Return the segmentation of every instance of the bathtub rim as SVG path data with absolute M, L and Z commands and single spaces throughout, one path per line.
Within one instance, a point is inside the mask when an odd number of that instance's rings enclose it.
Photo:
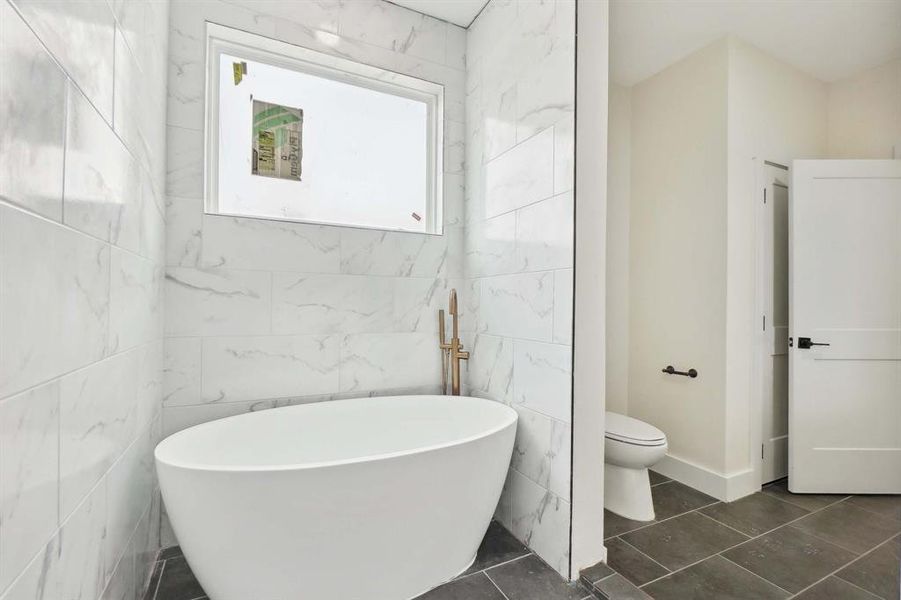
M 222 421 L 238 419 L 253 414 L 269 413 L 278 410 L 303 407 L 307 404 L 301 404 L 286 406 L 229 416 L 193 425 L 172 434 L 158 442 L 154 448 L 154 460 L 157 464 L 173 468 L 200 472 L 247 473 L 298 471 L 345 466 L 399 458 L 451 448 L 470 443 L 489 437 L 518 424 L 519 414 L 511 406 L 501 402 L 474 396 L 454 396 L 435 394 L 417 394 L 406 396 L 361 397 L 313 403 L 318 405 L 326 403 L 399 398 L 414 396 L 441 398 L 464 398 L 499 406 L 507 417 L 502 424 L 480 431 L 476 434 L 442 443 L 391 452 L 334 460 L 286 464 L 228 465 L 212 465 L 186 461 L 167 460 L 160 457 L 160 449 L 172 438 L 179 437 L 196 428 L 207 426 Z

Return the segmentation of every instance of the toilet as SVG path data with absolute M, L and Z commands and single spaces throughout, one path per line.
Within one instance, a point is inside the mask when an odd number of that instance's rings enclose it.
M 626 518 L 639 521 L 650 521 L 655 518 L 648 469 L 663 458 L 667 450 L 667 440 L 665 434 L 655 427 L 640 420 L 612 412 L 606 412 L 605 450 L 605 483 L 604 494 L 605 508 L 610 511 Z

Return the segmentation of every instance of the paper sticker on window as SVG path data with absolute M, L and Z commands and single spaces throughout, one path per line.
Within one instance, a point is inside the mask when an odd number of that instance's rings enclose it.
M 302 156 L 303 110 L 265 102 L 253 100 L 252 149 L 252 174 L 289 180 L 300 181 L 302 172 Z

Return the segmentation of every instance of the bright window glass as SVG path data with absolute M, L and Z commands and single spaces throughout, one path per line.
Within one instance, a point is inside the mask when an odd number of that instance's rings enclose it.
M 208 110 L 207 213 L 431 233 L 441 233 L 441 86 L 246 33 L 210 24 L 208 28 L 209 60 Z

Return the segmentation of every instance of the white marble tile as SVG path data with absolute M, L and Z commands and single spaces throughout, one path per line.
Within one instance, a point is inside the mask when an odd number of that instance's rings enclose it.
M 0 318 L 4 332 L 0 339 L 0 398 L 99 359 L 103 356 L 107 342 L 110 259 L 108 246 L 88 237 L 0 204 Z
M 551 341 L 553 328 L 553 292 L 554 276 L 553 272 L 541 272 L 489 277 L 482 280 L 479 322 L 479 330 L 496 335 L 545 341 Z
M 96 600 L 102 592 L 105 581 L 104 558 L 103 546 L 105 531 L 106 501 L 106 486 L 102 484 L 95 487 L 64 524 L 59 532 L 31 560 L 22 573 L 0 597 L 5 600 Z
M 444 181 L 443 210 L 444 227 L 459 226 L 464 225 L 465 178 L 462 174 L 446 173 L 443 176 Z
M 465 127 L 463 123 L 452 121 L 446 121 L 444 129 L 444 173 L 461 174 L 464 172 L 465 164 Z
M 571 464 L 571 447 L 572 433 L 570 424 L 555 420 L 552 424 L 550 452 L 551 456 L 551 467 L 549 482 L 549 490 L 557 496 L 570 502 Z
M 344 392 L 373 390 L 395 387 L 433 385 L 441 381 L 441 357 L 438 347 L 438 337 L 436 333 L 423 333 L 358 334 L 345 336 L 341 344 L 340 363 L 340 391 Z
M 25 24 L 8 3 L 4 2 L 0 7 L 0 70 L 3 74 L 3 83 L 0 87 L 0 121 L 4 124 L 0 131 L 0 196 L 57 221 L 62 219 L 63 149 L 65 131 L 66 77 Z
M 30 559 L 52 538 L 58 522 L 59 382 L 51 382 L 0 402 L 0 589 L 4 589 L 27 565 Z
M 573 299 L 574 285 L 572 269 L 555 271 L 554 276 L 553 342 L 561 344 L 572 344 L 573 319 Z
M 137 356 L 138 367 L 136 391 L 136 415 L 135 420 L 137 429 L 139 430 L 158 420 L 163 400 L 163 376 L 164 358 L 163 339 L 158 339 L 131 351 Z
M 505 89 L 498 89 L 489 95 L 486 90 L 482 99 L 483 104 L 481 117 L 484 143 L 483 160 L 489 161 L 510 149 L 516 144 L 517 117 L 516 110 L 517 86 L 514 84 Z
M 204 189 L 203 180 L 203 166 L 204 152 L 203 131 L 169 126 L 167 132 L 166 189 L 167 195 L 188 198 L 203 198 Z
M 205 99 L 205 65 L 203 61 L 203 44 L 199 42 L 186 44 L 185 52 L 171 51 L 168 57 L 168 91 L 166 120 L 168 125 L 191 130 L 199 130 L 204 127 Z
M 207 267 L 217 267 L 315 273 L 338 273 L 340 265 L 339 238 L 340 228 L 288 222 L 204 215 L 203 220 L 202 251 L 202 264 Z
M 170 196 L 166 202 L 166 265 L 171 266 L 183 266 L 190 267 L 199 266 L 202 243 L 202 229 L 203 201 L 198 198 L 182 198 Z
M 147 259 L 114 247 L 111 252 L 111 267 L 109 318 L 109 340 L 108 347 L 110 353 L 120 352 L 160 337 L 162 333 L 163 321 L 162 307 L 160 303 L 162 268 Z
M 466 228 L 465 261 L 467 275 L 481 277 L 493 275 L 509 274 L 518 271 L 516 241 L 517 217 L 516 212 L 509 212 L 490 219 L 470 223 Z
M 164 263 L 166 250 L 165 204 L 154 189 L 150 177 L 142 173 L 141 210 L 139 228 L 139 248 L 138 253 L 142 256 L 149 259 L 158 264 Z
M 303 24 L 315 29 L 334 33 L 338 32 L 339 15 L 344 7 L 339 0 L 311 0 L 303 2 L 292 0 L 226 0 L 230 3 L 252 10 L 279 18 Z
M 409 277 L 436 277 L 450 275 L 453 268 L 449 263 L 454 261 L 453 248 L 453 236 L 460 234 L 453 228 L 446 228 L 443 236 L 347 228 L 341 228 L 340 233 L 341 259 L 341 272 L 346 274 Z
M 394 310 L 393 331 L 412 331 L 429 333 L 438 331 L 438 311 L 444 309 L 447 335 L 451 332 L 452 322 L 449 312 L 449 300 L 451 289 L 456 289 L 458 298 L 458 309 L 461 313 L 458 323 L 462 327 L 462 313 L 464 309 L 464 281 L 457 279 L 452 280 L 411 278 L 399 278 L 394 281 Z
M 45 599 L 58 598 L 88 600 L 99 597 L 105 581 L 104 542 L 106 531 L 106 490 L 103 482 L 92 490 L 63 525 L 59 534 L 59 544 L 57 553 L 48 552 L 51 556 L 49 568 L 45 565 L 49 576 L 42 587 Z
M 86 494 L 112 465 L 131 440 L 136 430 L 136 383 L 138 375 L 137 354 L 125 352 L 65 376 L 60 381 L 60 510 L 62 519 L 70 514 Z
M 569 503 L 513 470 L 510 484 L 512 500 L 512 532 L 553 568 L 565 576 L 569 569 L 569 543 L 570 509 Z
M 466 69 L 466 41 L 467 29 L 451 24 L 447 24 L 447 40 L 445 64 L 453 68 L 464 70 Z
M 437 63 L 444 63 L 446 59 L 447 24 L 437 19 L 378 0 L 357 0 L 343 5 L 339 20 L 338 34 L 353 38 L 400 53 L 418 57 Z
M 514 352 L 514 342 L 510 339 L 491 335 L 477 334 L 474 339 L 471 357 L 464 365 L 464 374 L 466 383 L 482 397 L 486 397 L 506 403 L 511 403 L 513 398 Z
M 575 56 L 574 31 L 569 32 L 570 39 L 555 35 L 553 48 L 543 60 L 525 72 L 523 78 L 517 83 L 516 114 L 517 121 L 516 132 L 517 141 L 523 141 L 574 112 L 575 86 Z
M 273 276 L 272 330 L 281 334 L 306 334 L 387 332 L 395 330 L 394 278 L 348 275 L 313 275 L 277 272 Z
M 154 470 L 152 457 L 153 449 L 149 427 L 143 430 L 112 467 L 106 479 L 107 491 L 107 504 L 106 531 L 104 543 L 104 564 L 107 577 L 112 577 L 120 557 L 128 553 L 132 536 L 149 502 L 153 488 Z M 133 556 L 126 557 L 133 561 Z
M 557 122 L 554 127 L 554 192 L 559 193 L 572 190 L 574 186 L 574 164 L 575 160 L 574 147 L 574 117 L 570 115 Z
M 105 589 L 103 590 L 100 600 L 135 600 L 136 597 L 134 556 L 129 553 L 120 557 L 118 562 L 114 563 L 114 568 Z
M 514 347 L 514 402 L 563 422 L 571 422 L 571 392 L 572 348 L 568 346 L 516 340 Z
M 219 269 L 205 270 L 182 268 L 168 268 L 165 277 L 165 329 L 167 334 L 177 336 L 262 334 L 269 333 L 271 327 L 271 284 L 272 276 L 270 272 Z
M 118 241 L 120 228 L 127 209 L 135 216 L 134 208 L 139 205 L 141 189 L 137 163 L 109 126 L 74 86 L 70 86 L 68 106 L 64 188 L 64 222 L 75 228 L 104 240 Z
M 277 400 L 257 400 L 241 402 L 211 403 L 187 406 L 168 406 L 163 408 L 163 436 L 167 437 L 172 434 L 195 425 L 230 416 L 275 408 L 281 405 Z M 166 531 L 167 520 L 164 513 L 162 521 L 161 534 L 161 543 L 163 547 L 178 544 L 170 532 Z
M 468 333 L 474 333 L 478 331 L 481 296 L 481 280 L 477 279 L 467 279 L 462 282 L 460 291 L 462 303 L 461 326 L 461 331 Z
M 485 167 L 485 212 L 487 217 L 492 217 L 546 198 L 553 194 L 553 177 L 554 157 L 553 130 L 549 129 L 516 146 L 488 163 Z
M 467 50 L 468 57 L 484 57 L 498 42 L 498 32 L 504 32 L 516 18 L 518 6 L 517 0 L 491 0 L 484 8 L 468 29 Z
M 168 406 L 189 405 L 201 403 L 201 370 L 202 338 L 166 338 L 165 343 L 165 351 L 163 381 L 163 405 Z
M 114 32 L 115 22 L 110 6 L 106 0 L 84 0 L 75 2 L 63 0 L 17 0 L 16 4 L 28 23 L 49 50 L 75 81 L 108 123 L 112 123 L 114 63 Z
M 281 398 L 306 394 L 322 394 L 338 391 L 339 336 L 288 336 L 280 335 L 225 338 L 207 338 L 203 340 L 202 359 L 202 400 L 207 403 L 234 402 L 271 398 Z
M 511 466 L 537 484 L 565 500 L 569 500 L 570 456 L 570 425 L 520 406 L 516 406 L 519 417 L 516 440 Z
M 516 231 L 516 255 L 519 269 L 529 271 L 547 270 L 572 267 L 574 258 L 574 206 L 572 193 L 564 193 L 517 210 Z

